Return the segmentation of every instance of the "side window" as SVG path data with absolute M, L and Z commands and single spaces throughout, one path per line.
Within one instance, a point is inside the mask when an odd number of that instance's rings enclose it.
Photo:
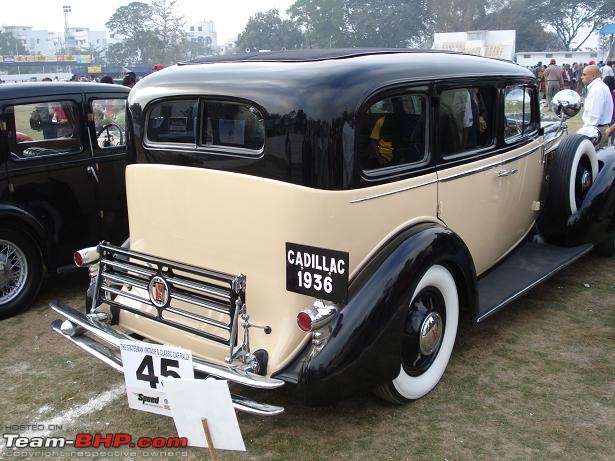
M 427 101 L 425 96 L 418 94 L 401 94 L 383 98 L 372 103 L 360 117 L 359 128 L 359 143 L 358 147 L 360 167 L 364 172 L 392 166 L 418 164 L 427 159 L 426 132 L 426 115 Z
M 214 101 L 204 101 L 203 106 L 203 126 L 201 130 L 202 136 L 200 145 L 242 148 L 256 151 L 260 151 L 264 145 L 265 134 L 264 117 L 256 107 L 245 103 Z
M 147 127 L 147 141 L 157 143 L 184 143 L 194 145 L 196 144 L 195 126 L 195 121 L 197 113 L 195 109 L 197 104 L 196 100 L 172 100 L 168 101 L 164 101 L 154 104 L 149 112 Z
M 495 88 L 487 87 L 467 87 L 442 91 L 439 98 L 438 115 L 438 122 L 440 149 L 444 157 L 457 155 L 464 152 L 491 146 L 494 140 L 495 113 L 494 109 L 495 99 Z
M 518 138 L 533 132 L 537 129 L 537 123 L 533 122 L 532 115 L 532 108 L 535 96 L 529 88 L 522 85 L 512 85 L 506 87 L 505 92 L 504 117 L 504 135 L 506 141 L 513 142 Z
M 79 121 L 80 117 L 77 105 L 71 101 L 55 101 L 32 104 L 26 104 L 9 107 L 7 111 L 8 118 L 13 118 L 15 130 L 14 138 L 10 139 L 11 149 L 13 157 L 19 159 L 35 158 L 52 155 L 78 153 L 82 151 Z
M 98 146 L 102 148 L 114 147 L 118 146 L 125 145 L 126 117 L 126 100 L 121 98 L 116 98 L 112 99 L 101 99 L 92 101 L 92 112 L 94 115 L 94 121 Z

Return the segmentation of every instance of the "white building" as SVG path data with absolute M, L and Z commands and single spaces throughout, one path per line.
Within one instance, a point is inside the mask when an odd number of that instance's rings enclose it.
M 203 20 L 202 22 L 192 23 L 187 25 L 187 35 L 189 40 L 211 50 L 215 50 L 217 47 L 217 34 L 215 30 L 215 22 Z
M 73 48 L 80 49 L 88 49 L 91 47 L 100 50 L 106 49 L 109 43 L 106 31 L 92 31 L 87 28 L 71 28 L 68 35 L 73 37 Z
M 51 45 L 49 41 L 49 33 L 45 30 L 35 30 L 30 26 L 2 26 L 2 31 L 11 33 L 14 37 L 22 42 L 29 54 L 36 54 L 40 55 L 55 54 L 56 50 Z M 18 54 L 16 50 L 14 54 Z
M 515 53 L 516 30 L 499 30 L 491 31 L 483 30 L 481 31 L 455 32 L 449 33 L 434 33 L 434 40 L 433 49 L 461 52 L 471 54 L 510 60 L 513 60 Z
M 69 50 L 76 54 L 81 49 L 87 49 L 91 46 L 99 50 L 107 49 L 109 41 L 106 31 L 92 31 L 87 28 L 81 28 L 77 27 L 69 29 L 67 37 L 64 37 L 64 32 L 52 32 L 45 30 L 36 30 L 29 26 L 2 26 L 2 32 L 9 32 L 16 38 L 21 41 L 30 55 L 44 55 L 67 54 Z
M 544 65 L 548 65 L 551 59 L 555 59 L 557 64 L 573 64 L 574 62 L 581 63 L 587 63 L 591 60 L 598 62 L 598 52 L 594 51 L 558 51 L 540 52 L 522 51 L 524 52 L 517 52 L 516 61 L 519 65 L 526 67 L 531 67 L 536 65 L 540 61 Z

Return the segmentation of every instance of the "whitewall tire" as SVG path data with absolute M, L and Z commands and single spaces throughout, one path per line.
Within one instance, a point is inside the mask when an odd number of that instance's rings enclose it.
M 397 378 L 375 390 L 379 396 L 393 403 L 400 404 L 420 398 L 429 393 L 439 382 L 448 364 L 456 338 L 459 320 L 459 304 L 458 293 L 455 281 L 449 270 L 440 265 L 433 265 L 422 276 L 414 292 L 404 321 L 400 370 Z

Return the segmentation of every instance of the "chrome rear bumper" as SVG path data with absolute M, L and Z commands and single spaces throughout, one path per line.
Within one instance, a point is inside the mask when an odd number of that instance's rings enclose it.
M 63 304 L 58 301 L 50 302 L 50 307 L 68 320 L 77 334 L 70 335 L 63 332 L 61 328 L 63 320 L 56 320 L 51 323 L 51 328 L 84 350 L 118 371 L 123 372 L 122 362 L 119 350 L 120 341 L 133 338 L 87 316 L 83 313 Z M 284 381 L 255 374 L 234 367 L 207 362 L 199 359 L 193 358 L 195 377 L 212 377 L 259 389 L 274 389 L 284 385 Z M 232 401 L 237 410 L 260 415 L 275 415 L 283 412 L 285 408 L 252 401 L 238 395 L 231 394 Z M 88 332 L 92 337 L 84 335 Z

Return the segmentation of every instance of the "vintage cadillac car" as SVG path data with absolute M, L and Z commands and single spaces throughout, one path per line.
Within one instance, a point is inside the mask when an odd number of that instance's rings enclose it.
M 564 122 L 546 133 L 541 126 L 536 82 L 531 72 L 510 62 L 455 53 L 390 50 L 310 50 L 217 58 L 178 65 L 150 75 L 135 86 L 129 96 L 129 125 L 135 157 L 126 172 L 130 243 L 125 248 L 105 243 L 76 252 L 77 264 L 90 267 L 92 278 L 85 314 L 58 301 L 50 306 L 66 319 L 53 321 L 53 329 L 120 372 L 119 341 L 130 337 L 191 349 L 197 375 L 229 380 L 238 385 L 262 389 L 292 386 L 306 404 L 322 404 L 370 389 L 398 405 L 422 397 L 435 388 L 447 366 L 462 318 L 477 324 L 594 247 L 606 255 L 614 254 L 614 148 L 596 152 L 587 136 L 564 134 Z M 234 395 L 235 408 L 261 414 L 279 414 L 281 407 Z M 561 116 L 579 111 L 579 103 L 562 98 L 557 108 Z
M 128 237 L 124 173 L 127 161 L 127 149 L 124 134 L 128 89 L 120 86 L 90 83 L 41 82 L 41 83 L 0 84 L 0 316 L 13 313 L 29 306 L 38 292 L 44 271 L 58 273 L 74 269 L 73 256 L 75 248 L 95 244 L 103 238 L 120 243 Z

